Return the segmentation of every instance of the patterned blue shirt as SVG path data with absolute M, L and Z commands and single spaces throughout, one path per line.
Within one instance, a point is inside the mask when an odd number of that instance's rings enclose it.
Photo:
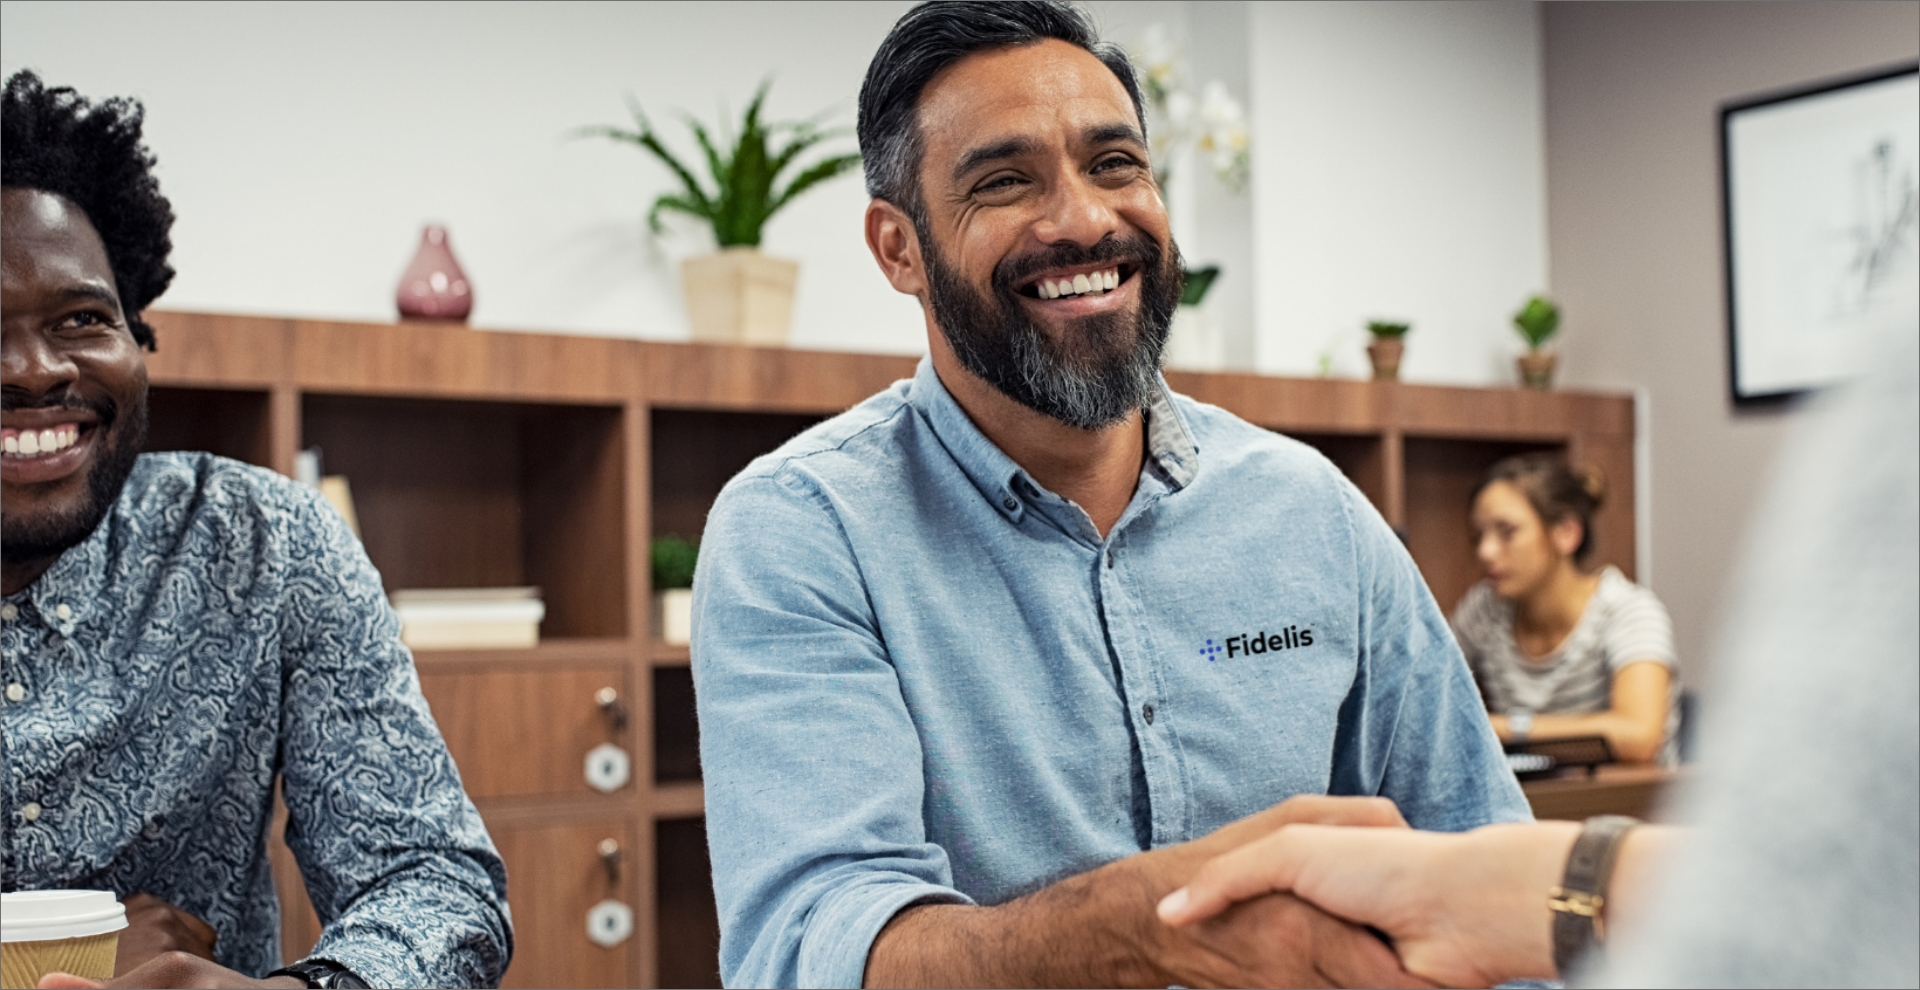
M 503 974 L 512 948 L 503 868 L 426 706 L 377 573 L 342 520 L 315 492 L 269 472 L 205 454 L 144 454 L 100 527 L 0 609 L 4 655 L 4 889 L 86 888 L 151 893 L 205 920 L 218 934 L 218 962 L 256 977 L 280 966 L 278 908 L 265 847 L 277 774 L 291 815 L 286 835 L 325 929 L 312 956 L 337 961 L 377 987 L 492 986 Z
M 917 375 L 759 459 L 726 487 L 708 519 L 696 580 L 693 648 L 709 835 L 722 930 L 722 973 L 729 986 L 860 986 L 872 938 L 898 909 L 922 899 L 996 904 L 1136 852 L 1191 840 L 1297 794 L 1387 795 L 1417 828 L 1454 830 L 1531 817 L 1447 625 L 1405 549 L 1359 492 L 1313 449 L 1161 389 L 1149 409 L 1148 452 L 1130 506 L 1103 539 L 1081 508 L 1042 487 L 977 429 L 924 361 Z

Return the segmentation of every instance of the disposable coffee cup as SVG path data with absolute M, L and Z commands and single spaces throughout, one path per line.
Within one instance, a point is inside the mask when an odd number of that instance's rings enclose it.
M 102 981 L 113 978 L 119 932 L 127 926 L 124 908 L 110 891 L 47 890 L 0 893 L 0 988 L 35 988 L 42 976 L 56 971 Z

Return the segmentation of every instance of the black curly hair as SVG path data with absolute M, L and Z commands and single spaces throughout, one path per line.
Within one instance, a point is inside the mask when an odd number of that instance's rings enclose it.
M 0 109 L 0 186 L 36 189 L 62 196 L 84 210 L 104 244 L 123 309 L 135 340 L 149 350 L 155 349 L 154 329 L 141 318 L 148 305 L 165 291 L 176 272 L 167 262 L 174 215 L 152 172 L 156 159 L 141 142 L 144 111 L 138 100 L 116 97 L 94 105 L 69 87 L 48 88 L 32 70 L 21 70 L 7 79 Z

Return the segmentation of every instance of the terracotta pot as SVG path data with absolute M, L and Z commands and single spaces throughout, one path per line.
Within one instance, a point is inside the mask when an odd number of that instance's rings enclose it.
M 1376 337 L 1368 345 L 1367 349 L 1373 368 L 1373 376 L 1375 380 L 1397 380 L 1399 376 L 1399 369 L 1404 352 L 1404 339 L 1397 337 Z
M 708 255 L 685 259 L 682 264 L 683 283 L 693 339 L 704 341 L 780 346 L 787 342 L 799 265 L 795 262 L 761 254 L 756 248 L 733 247 Z
M 1530 350 L 1516 358 L 1516 363 L 1522 383 L 1526 387 L 1545 390 L 1551 388 L 1557 357 L 1552 351 Z
M 404 273 L 398 288 L 396 302 L 400 317 L 407 319 L 426 319 L 464 322 L 472 311 L 473 295 L 469 282 L 451 250 L 446 229 L 439 225 L 428 225 L 424 228 L 419 247 Z

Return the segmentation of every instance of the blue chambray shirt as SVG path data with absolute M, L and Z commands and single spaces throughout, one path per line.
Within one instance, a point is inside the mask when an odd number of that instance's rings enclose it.
M 376 987 L 493 986 L 503 974 L 512 948 L 504 869 L 433 723 L 376 572 L 339 516 L 315 492 L 274 474 L 208 454 L 143 454 L 105 520 L 29 587 L 0 604 L 4 667 L 4 890 L 78 888 L 152 893 L 203 919 L 217 931 L 219 963 L 256 977 L 281 965 L 277 903 L 266 851 L 274 777 L 281 774 L 290 815 L 288 839 L 325 929 L 312 956 L 338 961 Z
M 722 973 L 729 986 L 860 986 L 871 941 L 893 913 L 919 900 L 996 904 L 1142 850 L 1188 841 L 1298 794 L 1386 795 L 1416 828 L 1456 830 L 1531 817 L 1446 623 L 1406 551 L 1362 495 L 1315 450 L 1163 389 L 1148 410 L 1148 455 L 1130 505 L 1104 541 L 1079 507 L 1047 491 L 980 433 L 923 360 L 916 375 L 752 463 L 726 487 L 708 519 L 696 581 L 693 650 L 712 862 L 722 929 Z

